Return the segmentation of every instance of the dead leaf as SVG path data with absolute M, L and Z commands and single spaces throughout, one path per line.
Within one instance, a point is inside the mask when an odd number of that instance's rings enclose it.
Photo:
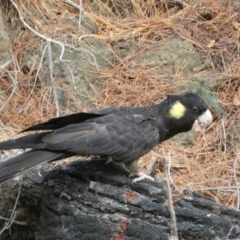
M 240 23 L 239 23 L 235 21 L 234 20 L 233 25 L 234 27 L 238 29 L 240 28 Z
M 237 105 L 236 106 L 240 105 L 240 99 L 238 94 L 236 93 L 233 98 L 233 105 Z
M 208 43 L 207 48 L 212 48 L 215 44 L 215 40 L 212 40 Z

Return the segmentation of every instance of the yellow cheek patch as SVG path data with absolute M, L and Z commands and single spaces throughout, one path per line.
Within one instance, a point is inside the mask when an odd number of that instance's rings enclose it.
M 186 109 L 184 105 L 178 101 L 176 101 L 171 108 L 169 112 L 170 116 L 170 117 L 174 118 L 179 119 L 184 116 L 184 115 L 186 111 Z

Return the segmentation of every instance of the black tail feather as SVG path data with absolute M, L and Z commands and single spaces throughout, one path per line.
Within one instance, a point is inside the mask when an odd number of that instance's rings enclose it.
M 1 163 L 0 164 L 0 183 L 15 176 L 20 174 L 29 169 L 33 167 L 43 163 L 48 162 L 55 160 L 59 160 L 70 156 L 72 155 L 61 152 L 53 152 L 46 150 L 32 150 L 27 152 L 26 152 Z
M 31 134 L 26 136 L 20 137 L 16 139 L 11 139 L 0 143 L 0 150 L 20 149 L 22 148 L 24 149 L 27 148 L 39 149 L 41 148 L 43 149 L 45 145 L 45 144 L 42 140 L 42 138 L 47 134 L 46 132 L 44 133 Z

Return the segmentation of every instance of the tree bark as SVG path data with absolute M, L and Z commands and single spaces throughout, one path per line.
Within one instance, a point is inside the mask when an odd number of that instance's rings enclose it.
M 46 171 L 50 164 L 29 171 L 24 178 L 16 212 L 15 222 L 6 230 L 2 233 L 1 240 L 28 240 L 32 239 L 41 240 L 61 239 L 68 240 L 79 239 L 94 240 L 98 239 L 125 240 L 149 239 L 165 240 L 170 239 L 170 223 L 166 192 L 164 181 L 160 182 L 153 182 L 146 180 L 134 184 L 125 171 L 116 167 L 113 163 L 107 164 L 101 161 L 76 161 L 62 168 L 60 167 L 50 172 Z M 189 240 L 198 239 L 206 240 L 217 239 L 240 239 L 240 212 L 230 209 L 198 194 L 193 193 L 183 196 L 179 194 L 174 202 L 174 208 L 176 216 L 179 239 Z M 18 181 L 10 180 L 0 185 L 0 217 L 9 218 L 18 190 Z M 0 220 L 1 227 L 7 220 Z

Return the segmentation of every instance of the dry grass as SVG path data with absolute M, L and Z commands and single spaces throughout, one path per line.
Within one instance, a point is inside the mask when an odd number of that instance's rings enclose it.
M 106 106 L 121 105 L 136 106 L 157 103 L 163 99 L 166 95 L 191 89 L 191 80 L 198 76 L 184 77 L 177 73 L 168 76 L 175 80 L 169 84 L 164 77 L 156 74 L 147 66 L 135 66 L 133 60 L 140 56 L 153 42 L 158 41 L 168 36 L 175 35 L 190 42 L 194 45 L 207 69 L 213 73 L 209 78 L 208 83 L 211 87 L 211 91 L 218 99 L 227 114 L 223 117 L 219 117 L 216 113 L 214 124 L 206 131 L 198 135 L 195 141 L 191 146 L 187 147 L 177 145 L 171 140 L 161 145 L 166 153 L 170 153 L 172 161 L 171 177 L 176 189 L 182 190 L 187 188 L 199 192 L 236 209 L 238 200 L 236 182 L 233 176 L 240 177 L 239 166 L 233 167 L 237 154 L 230 137 L 232 127 L 240 124 L 240 79 L 239 33 L 240 27 L 240 8 L 238 1 L 228 0 L 210 1 L 186 0 L 179 3 L 170 0 L 158 1 L 104 1 L 82 1 L 82 5 L 85 10 L 84 15 L 93 20 L 98 26 L 98 32 L 90 34 L 78 27 L 77 20 L 80 11 L 63 1 L 31 0 L 26 0 L 23 5 L 20 0 L 16 2 L 26 22 L 40 33 L 52 39 L 57 39 L 69 44 L 73 42 L 80 44 L 82 38 L 89 37 L 103 40 L 108 47 L 114 57 L 115 62 L 111 69 L 101 69 L 100 76 L 106 87 L 104 91 L 100 93 L 96 103 L 97 109 Z M 1 103 L 11 93 L 13 84 L 10 77 L 14 78 L 17 72 L 18 87 L 15 93 L 1 113 L 1 120 L 8 129 L 8 133 L 13 134 L 25 127 L 55 116 L 55 108 L 50 84 L 46 84 L 44 80 L 44 73 L 40 72 L 36 81 L 36 85 L 31 96 L 32 90 L 38 65 L 37 61 L 29 68 L 26 58 L 26 51 L 33 51 L 40 52 L 42 40 L 30 31 L 22 30 L 23 26 L 18 17 L 17 12 L 7 0 L 4 5 L 7 10 L 10 19 L 9 26 L 13 43 L 13 53 L 15 61 L 7 70 L 1 73 L 0 80 L 0 89 L 6 92 L 0 96 Z M 130 46 L 135 43 L 137 52 L 122 59 L 118 55 L 118 45 L 123 43 Z M 141 168 L 148 168 L 152 161 L 159 158 L 158 147 L 141 160 Z M 98 13 L 91 10 L 97 2 L 99 9 Z M 62 20 L 71 19 L 74 24 L 68 24 Z M 61 109 L 63 114 L 69 113 L 69 108 Z M 2 131 L 2 139 L 6 138 L 6 133 Z M 185 89 L 179 90 L 179 86 L 185 86 Z M 80 111 L 82 105 L 76 102 Z M 158 176 L 162 175 L 159 167 Z M 34 8 L 37 13 L 30 11 Z M 36 20 L 36 15 L 41 17 Z M 212 87 L 210 81 L 214 82 Z

